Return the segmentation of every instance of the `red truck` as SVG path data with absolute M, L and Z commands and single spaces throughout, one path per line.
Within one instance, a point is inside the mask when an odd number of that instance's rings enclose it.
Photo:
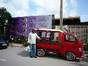
M 37 55 L 39 56 L 43 56 L 47 53 L 54 53 L 59 55 L 68 60 L 73 61 L 80 60 L 78 61 L 82 60 L 84 54 L 83 53 L 83 46 L 82 42 L 78 39 L 75 33 L 67 33 L 61 30 L 53 29 L 41 29 L 43 28 L 37 30 L 38 35 L 41 37 L 41 40 L 37 40 Z

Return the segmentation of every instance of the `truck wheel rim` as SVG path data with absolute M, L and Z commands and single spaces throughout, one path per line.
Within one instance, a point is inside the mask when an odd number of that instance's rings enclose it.
M 75 59 L 75 55 L 73 53 L 69 52 L 66 54 L 66 59 L 69 60 L 74 61 Z
M 38 50 L 37 55 L 40 56 L 44 56 L 45 54 L 44 50 Z

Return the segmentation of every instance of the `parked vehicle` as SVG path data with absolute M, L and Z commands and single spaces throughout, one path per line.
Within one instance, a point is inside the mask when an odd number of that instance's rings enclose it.
M 43 28 L 37 30 L 38 35 L 41 37 L 41 40 L 37 40 L 37 55 L 39 56 L 43 56 L 47 53 L 54 53 L 59 55 L 68 60 L 73 61 L 78 60 L 82 60 L 83 56 L 83 46 L 82 42 L 78 39 L 75 33 L 68 33 L 61 31 L 63 30 L 51 29 L 41 29 Z
M 7 48 L 9 44 L 5 37 L 1 36 L 0 37 L 0 48 Z

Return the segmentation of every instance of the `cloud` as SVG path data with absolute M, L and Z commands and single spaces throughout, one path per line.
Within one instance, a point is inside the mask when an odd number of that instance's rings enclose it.
M 77 16 L 77 0 L 71 0 L 70 3 L 72 4 L 71 7 L 70 16 Z
M 39 15 L 46 14 L 44 15 L 49 14 L 58 14 L 59 12 L 59 8 L 60 4 L 59 6 L 59 0 L 33 0 L 33 3 L 36 4 L 37 8 L 36 6 L 36 12 L 35 10 L 34 14 Z
M 73 17 L 77 16 L 77 0 L 63 0 L 63 15 L 64 17 L 68 17 L 73 16 Z
M 86 14 L 82 15 L 80 18 L 82 23 L 83 22 L 88 22 L 88 15 Z
M 35 12 L 34 12 L 34 15 L 39 15 L 39 14 L 55 14 L 55 17 L 58 18 L 60 17 L 60 0 L 33 0 L 33 3 L 36 4 L 38 6 Z M 76 11 L 77 3 L 76 2 L 77 2 L 76 0 L 69 0 L 67 1 L 67 0 L 63 0 L 63 17 L 68 17 L 68 16 L 76 16 L 77 15 L 77 11 Z M 71 7 L 69 6 L 69 3 L 70 3 Z M 70 9 L 70 8 L 72 8 Z M 74 5 L 75 4 L 75 5 Z
M 54 14 L 56 18 L 59 18 L 60 16 L 60 0 L 0 0 L 0 7 L 6 7 L 7 9 L 12 15 L 13 16 L 17 17 L 18 16 L 24 16 L 39 15 L 50 15 Z M 63 16 L 65 17 L 72 16 L 76 15 L 76 4 L 77 6 L 76 2 L 78 2 L 76 0 L 63 0 Z M 69 9 L 69 3 L 72 3 L 71 4 L 71 8 L 72 7 L 69 11 L 68 7 Z M 69 2 L 68 4 L 68 1 L 71 1 Z
M 40 8 L 37 8 L 35 13 L 33 13 L 38 15 L 41 14 L 46 14 L 44 15 L 48 14 L 52 14 L 50 15 L 54 14 L 56 16 L 54 17 L 59 17 L 60 7 L 60 0 L 34 0 L 34 3 Z
M 0 7 L 6 7 L 8 11 L 13 15 L 11 16 L 24 16 L 28 15 L 28 9 L 29 5 L 28 7 L 29 3 L 29 0 L 1 0 L 0 3 Z
M 63 17 L 68 17 L 68 1 L 67 0 L 63 0 Z

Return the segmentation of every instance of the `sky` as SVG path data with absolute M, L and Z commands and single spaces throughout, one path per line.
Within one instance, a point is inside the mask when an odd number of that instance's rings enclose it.
M 60 16 L 60 0 L 0 0 L 0 7 L 4 7 L 7 8 L 7 9 L 11 14 L 13 17 L 19 17 L 28 16 L 32 16 L 47 15 L 53 15 L 54 13 L 55 17 L 55 18 L 59 18 Z M 85 22 L 88 21 L 88 6 L 87 8 L 88 4 L 88 0 L 63 0 L 63 16 L 64 18 L 75 17 L 80 17 L 81 22 Z

